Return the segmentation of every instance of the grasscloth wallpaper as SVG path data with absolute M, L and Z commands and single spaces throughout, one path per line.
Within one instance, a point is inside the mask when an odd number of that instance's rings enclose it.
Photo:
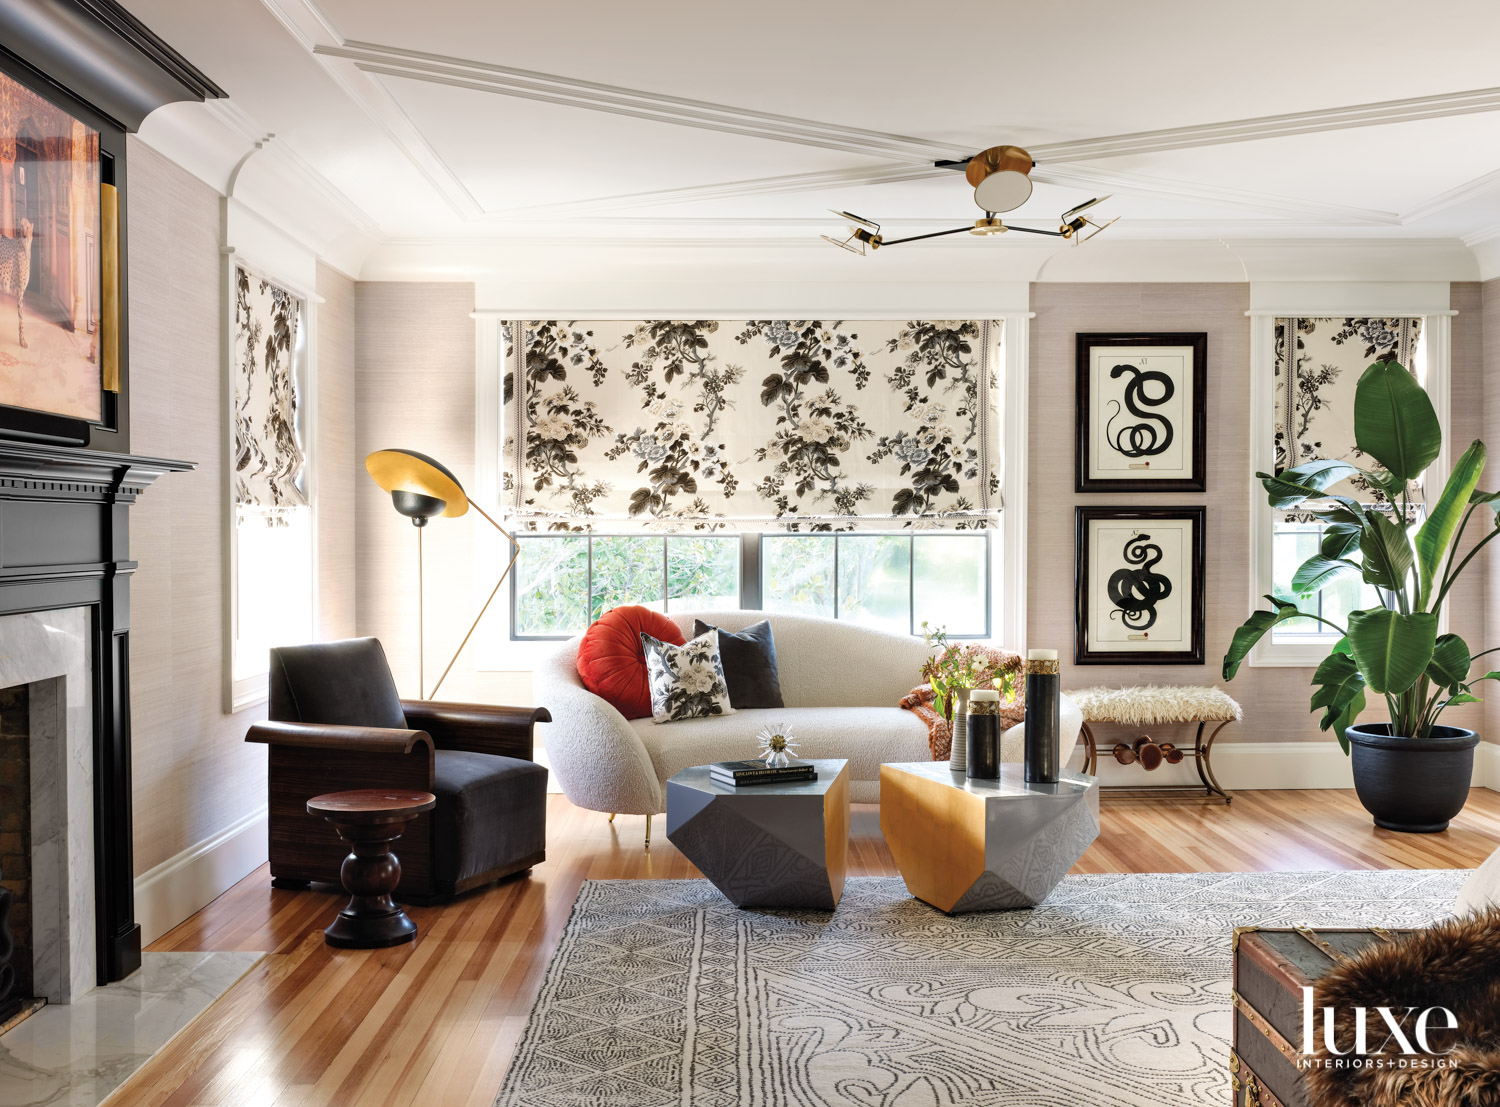
M 1252 480 L 1249 433 L 1249 287 L 1243 284 L 1039 284 L 1032 285 L 1029 465 L 1028 647 L 1056 647 L 1063 658 L 1064 688 L 1097 683 L 1220 683 L 1219 664 L 1232 633 L 1250 612 L 1249 510 Z M 1207 492 L 1146 495 L 1073 493 L 1075 334 L 1080 331 L 1204 331 L 1208 333 Z M 1075 505 L 1136 506 L 1206 504 L 1206 613 L 1207 665 L 1072 666 L 1073 639 L 1073 538 Z M 1310 669 L 1245 667 L 1225 689 L 1245 706 L 1245 722 L 1224 731 L 1223 741 L 1325 741 L 1308 709 Z M 1454 341 L 1453 440 L 1465 444 L 1480 433 L 1479 285 L 1454 284 Z M 1474 574 L 1454 599 L 1453 629 L 1473 643 L 1481 640 L 1482 574 Z M 1453 712 L 1453 721 L 1481 725 L 1478 711 Z
M 132 510 L 132 556 L 141 563 L 132 587 L 132 702 L 135 871 L 139 874 L 233 825 L 265 803 L 264 749 L 244 744 L 245 729 L 265 712 L 261 706 L 228 716 L 223 711 L 222 662 L 224 648 L 224 391 L 221 361 L 221 286 L 218 194 L 144 144 L 132 139 L 130 208 L 132 448 L 137 453 L 195 460 L 198 470 L 162 479 Z M 323 299 L 318 332 L 318 452 L 312 462 L 319 501 L 319 627 L 328 637 L 349 634 L 354 628 L 354 486 L 358 460 L 354 453 L 354 281 L 320 267 L 317 288 Z
M 357 456 L 388 448 L 412 449 L 432 456 L 451 470 L 467 488 L 475 483 L 475 358 L 474 289 L 470 283 L 360 283 L 356 288 L 356 339 L 359 352 Z M 394 511 L 389 498 L 361 471 L 356 482 L 358 634 L 380 637 L 403 696 L 416 697 L 418 670 L 418 540 L 414 526 Z M 483 600 L 474 566 L 476 528 L 489 526 L 472 511 L 462 518 L 433 520 L 425 534 L 426 686 L 430 689 L 462 639 Z M 475 668 L 476 651 L 472 643 L 438 694 L 440 699 L 530 704 L 530 674 L 479 672 Z
M 211 188 L 133 138 L 129 150 L 131 181 L 129 227 L 132 448 L 137 453 L 195 460 L 197 470 L 165 478 L 131 510 L 132 556 L 141 563 L 132 587 L 132 707 L 135 867 L 137 875 L 231 825 L 264 803 L 264 752 L 242 742 L 254 712 L 223 714 L 224 414 L 221 363 L 221 292 L 218 196 Z

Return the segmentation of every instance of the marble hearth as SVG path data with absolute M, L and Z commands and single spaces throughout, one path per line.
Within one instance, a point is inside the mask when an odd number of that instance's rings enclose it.
M 90 609 L 78 607 L 54 611 L 0 616 L 0 689 L 25 685 L 29 691 L 32 963 L 34 993 L 51 1003 L 70 1004 L 94 989 L 98 981 L 96 931 L 93 771 L 92 634 Z

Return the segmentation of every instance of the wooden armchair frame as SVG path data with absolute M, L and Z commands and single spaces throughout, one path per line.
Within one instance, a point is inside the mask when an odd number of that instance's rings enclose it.
M 465 751 L 534 760 L 534 724 L 552 720 L 547 709 L 409 700 L 400 703 L 410 730 L 268 721 L 252 725 L 245 740 L 269 746 L 269 857 L 274 886 L 300 889 L 314 881 L 338 884 L 347 847 L 327 822 L 306 812 L 306 800 L 329 791 L 369 788 L 433 789 L 434 750 Z M 402 864 L 401 899 L 413 903 L 438 901 L 531 867 L 545 859 L 544 850 L 507 866 L 455 882 L 434 881 L 432 873 L 430 812 L 410 823 L 397 849 Z

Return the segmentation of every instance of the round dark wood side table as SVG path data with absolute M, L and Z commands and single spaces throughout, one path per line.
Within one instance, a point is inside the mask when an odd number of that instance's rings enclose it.
M 339 948 L 381 948 L 414 940 L 418 929 L 392 897 L 401 876 L 400 862 L 389 847 L 404 831 L 407 824 L 436 805 L 436 796 L 425 791 L 365 789 L 322 794 L 306 802 L 307 813 L 324 817 L 350 846 L 351 851 L 341 866 L 341 879 L 351 899 L 324 933 L 326 943 Z

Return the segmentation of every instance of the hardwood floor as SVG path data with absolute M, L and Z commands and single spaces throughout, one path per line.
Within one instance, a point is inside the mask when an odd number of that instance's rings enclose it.
M 699 874 L 665 839 L 664 817 L 657 816 L 652 848 L 642 849 L 643 819 L 582 811 L 555 795 L 549 805 L 548 861 L 529 876 L 466 896 L 445 907 L 409 910 L 421 931 L 416 944 L 378 951 L 334 950 L 323 943 L 321 931 L 344 900 L 330 891 L 275 892 L 262 868 L 150 947 L 152 951 L 271 950 L 249 974 L 106 1101 L 109 1105 L 303 1107 L 315 1105 L 490 1107 L 581 882 L 586 879 L 689 878 Z M 1462 868 L 1475 866 L 1500 844 L 1500 794 L 1477 788 L 1462 816 L 1442 835 L 1400 835 L 1375 829 L 1351 791 L 1239 792 L 1231 806 L 1190 797 L 1104 795 L 1101 836 L 1073 871 L 1276 871 L 1378 868 Z M 872 806 L 856 805 L 852 821 L 850 875 L 896 875 Z

